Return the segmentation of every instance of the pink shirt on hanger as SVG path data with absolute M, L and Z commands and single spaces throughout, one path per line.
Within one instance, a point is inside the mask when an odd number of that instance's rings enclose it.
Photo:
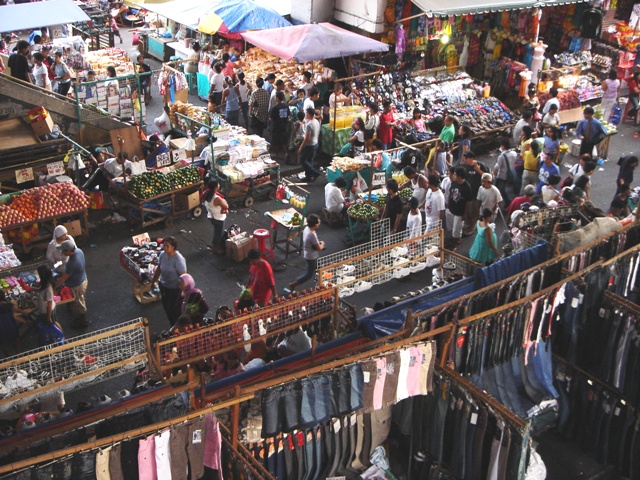
M 420 394 L 420 389 L 419 385 L 422 357 L 422 352 L 418 346 L 409 347 L 410 358 L 407 379 L 407 386 L 408 396 L 411 397 Z
M 155 440 L 154 436 L 150 436 L 139 440 L 138 462 L 139 480 L 157 480 L 157 473 L 155 457 Z
M 373 409 L 378 410 L 382 408 L 382 403 L 384 387 L 385 380 L 386 374 L 386 360 L 385 356 L 380 358 L 376 359 L 376 368 L 377 372 L 373 396 Z

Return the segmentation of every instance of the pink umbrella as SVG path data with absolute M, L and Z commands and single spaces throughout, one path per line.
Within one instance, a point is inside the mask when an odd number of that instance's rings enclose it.
M 381 52 L 388 52 L 388 45 L 373 39 L 351 32 L 328 23 L 309 24 L 242 33 L 242 37 L 248 42 L 270 53 L 288 61 L 294 60 L 301 62 L 348 56 L 362 53 Z

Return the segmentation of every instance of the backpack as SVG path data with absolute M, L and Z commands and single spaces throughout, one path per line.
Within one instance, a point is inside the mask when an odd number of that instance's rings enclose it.
M 502 152 L 499 157 L 499 161 L 501 157 L 502 158 L 506 166 L 507 172 L 507 176 L 506 181 L 511 184 L 513 185 L 514 184 L 516 179 L 515 174 L 509 163 L 508 159 L 506 155 L 507 152 Z
M 568 176 L 561 182 L 560 187 L 560 189 L 571 186 L 573 182 L 573 177 Z

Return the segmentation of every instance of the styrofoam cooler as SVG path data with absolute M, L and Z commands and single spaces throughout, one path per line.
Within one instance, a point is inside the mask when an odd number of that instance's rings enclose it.
M 571 146 L 570 150 L 572 155 L 577 157 L 580 155 L 581 141 L 580 139 L 575 139 L 571 141 Z

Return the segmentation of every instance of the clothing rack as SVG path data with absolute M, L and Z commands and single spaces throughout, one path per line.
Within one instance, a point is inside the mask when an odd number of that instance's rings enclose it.
M 640 316 L 640 306 L 615 293 L 611 291 L 607 290 L 604 294 L 605 299 L 609 300 L 614 307 L 620 308 L 634 315 Z
M 595 240 L 587 245 L 554 257 L 540 264 L 534 266 L 513 276 L 507 278 L 501 281 L 470 293 L 458 298 L 423 311 L 414 312 L 413 318 L 419 321 L 423 318 L 427 318 L 436 313 L 446 308 L 449 308 L 460 303 L 471 299 L 479 294 L 487 293 L 509 285 L 518 279 L 545 268 L 567 261 L 576 255 L 596 247 L 602 243 L 616 236 L 627 233 L 633 228 L 640 228 L 640 223 L 634 222 L 617 231 L 611 233 L 606 236 Z
M 67 456 L 85 451 L 103 448 L 121 442 L 147 436 L 152 433 L 157 433 L 162 430 L 193 420 L 203 417 L 207 413 L 215 413 L 215 411 L 232 406 L 235 403 L 250 400 L 253 396 L 238 397 L 217 404 L 213 406 L 206 407 L 191 413 L 165 421 L 159 422 L 155 424 L 135 429 L 119 434 L 73 446 L 27 459 L 0 466 L 0 474 L 12 472 L 41 463 L 55 460 L 59 460 Z
M 506 407 L 491 397 L 490 397 L 482 390 L 474 384 L 454 370 L 449 367 L 436 365 L 437 369 L 451 380 L 461 385 L 475 396 L 487 403 L 501 416 L 508 420 L 511 424 L 522 432 L 528 431 L 530 426 L 530 422 L 519 417 Z M 487 402 L 489 398 L 491 402 Z

